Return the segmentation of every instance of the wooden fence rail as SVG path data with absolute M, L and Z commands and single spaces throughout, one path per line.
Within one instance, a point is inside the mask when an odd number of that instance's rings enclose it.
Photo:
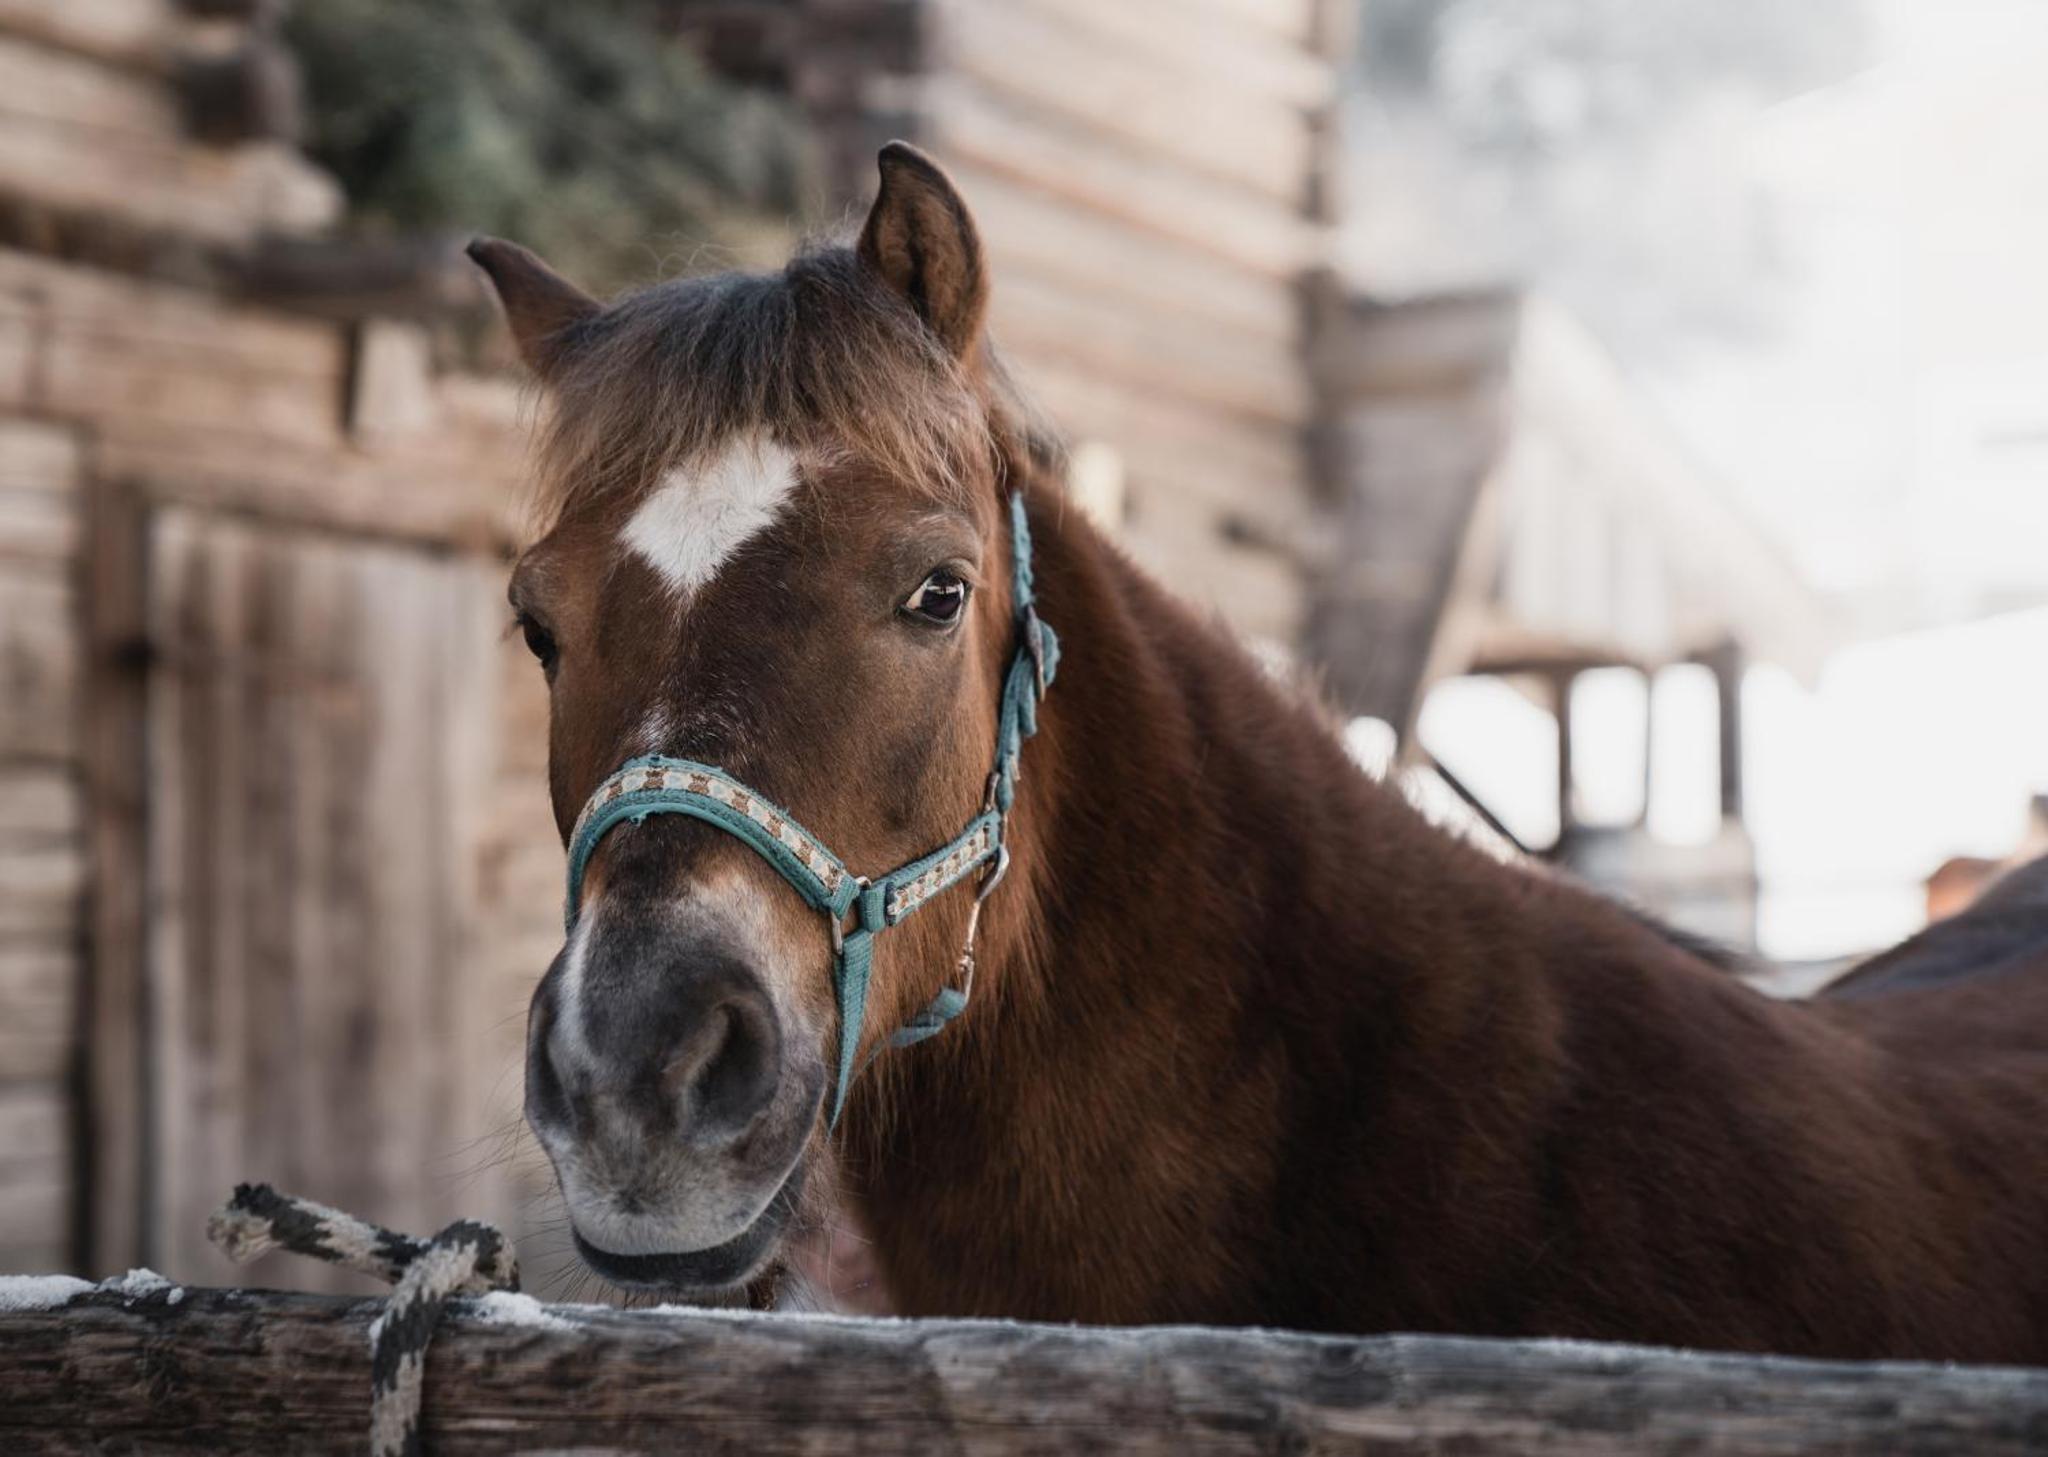
M 425 1423 L 428 1451 L 445 1454 L 519 1451 L 1054 1454 L 1108 1452 L 1575 1454 L 2038 1453 L 2048 1449 L 2048 1371 L 1695 1355 L 1640 1347 L 1397 1336 L 1342 1338 L 1204 1328 L 1097 1329 L 959 1321 L 909 1322 L 538 1305 L 525 1296 L 495 1296 L 452 1304 L 426 1363 Z M 368 1405 L 367 1327 L 380 1301 L 178 1287 L 133 1279 L 86 1290 L 60 1306 L 0 1298 L 0 1452 L 361 1451 Z

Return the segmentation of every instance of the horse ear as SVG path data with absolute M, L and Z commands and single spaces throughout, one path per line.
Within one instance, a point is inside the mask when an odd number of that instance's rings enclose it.
M 602 306 L 525 247 L 494 238 L 479 237 L 469 244 L 467 254 L 489 277 L 504 309 L 522 359 L 536 375 L 545 378 L 554 359 L 561 335 L 569 328 L 600 311 Z
M 860 236 L 857 252 L 863 264 L 897 294 L 905 299 L 957 359 L 968 357 L 980 335 L 988 300 L 987 271 L 978 232 L 966 204 L 946 174 L 920 150 L 902 141 L 891 141 L 879 153 L 880 189 Z

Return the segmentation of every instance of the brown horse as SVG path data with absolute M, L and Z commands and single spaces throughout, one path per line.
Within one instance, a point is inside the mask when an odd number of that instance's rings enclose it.
M 1056 471 L 983 339 L 989 277 L 970 212 L 938 168 L 894 145 L 858 246 L 803 252 L 780 275 L 679 280 L 601 306 L 511 244 L 476 245 L 550 403 L 542 473 L 553 524 L 515 570 L 511 602 L 552 684 L 551 793 L 562 831 L 620 763 L 651 752 L 713 765 L 783 807 L 854 870 L 877 874 L 949 841 L 983 804 L 1004 676 L 1017 645 L 1007 492 L 1025 495 L 1042 613 L 1066 646 L 1006 829 L 1013 862 L 985 904 L 972 1000 L 944 1034 L 876 1060 L 828 1128 L 838 1029 L 833 928 L 762 855 L 713 824 L 671 813 L 613 830 L 590 858 L 577 928 L 533 998 L 528 1118 L 556 1167 L 582 1252 L 602 1274 L 670 1287 L 759 1289 L 828 1184 L 861 1210 L 897 1307 L 906 1313 L 1569 1336 L 1834 1355 L 2048 1362 L 2048 961 L 1935 993 L 1775 1004 L 1585 888 L 1492 859 L 1436 830 L 1352 765 L 1327 720 L 1062 504 Z M 875 1048 L 953 982 L 975 892 L 963 882 L 877 940 L 864 1044 Z

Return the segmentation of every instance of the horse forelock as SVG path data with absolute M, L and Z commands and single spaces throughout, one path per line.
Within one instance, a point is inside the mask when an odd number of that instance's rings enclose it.
M 741 442 L 769 440 L 803 458 L 856 458 L 908 488 L 942 500 L 958 498 L 994 452 L 990 403 L 975 376 L 842 246 L 825 246 L 801 252 L 779 273 L 720 275 L 671 281 L 625 295 L 566 334 L 549 378 L 535 506 L 543 530 L 570 510 L 596 502 L 629 507 L 656 487 L 699 475 L 716 480 L 715 463 Z

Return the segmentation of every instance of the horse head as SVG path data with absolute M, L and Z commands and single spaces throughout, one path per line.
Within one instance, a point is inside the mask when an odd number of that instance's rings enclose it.
M 770 1266 L 798 1208 L 854 1056 L 944 1000 L 975 910 L 972 894 L 936 895 L 902 926 L 871 880 L 956 841 L 991 806 L 991 760 L 1017 646 L 1018 593 L 1004 475 L 1013 446 L 983 334 L 987 272 L 973 220 L 945 175 L 900 143 L 881 153 L 881 190 L 856 244 L 803 251 L 781 273 L 679 279 L 601 305 L 514 244 L 475 244 L 546 401 L 541 474 L 546 529 L 516 564 L 509 602 L 551 690 L 549 790 L 575 863 L 570 931 L 531 1001 L 526 1117 L 557 1172 L 581 1254 L 618 1282 L 707 1291 L 744 1285 Z M 866 1017 L 846 1020 L 847 944 L 867 913 L 893 931 L 862 950 Z M 955 868 L 987 878 L 995 846 Z M 696 766 L 650 779 L 619 766 Z M 679 813 L 647 812 L 659 787 Z

